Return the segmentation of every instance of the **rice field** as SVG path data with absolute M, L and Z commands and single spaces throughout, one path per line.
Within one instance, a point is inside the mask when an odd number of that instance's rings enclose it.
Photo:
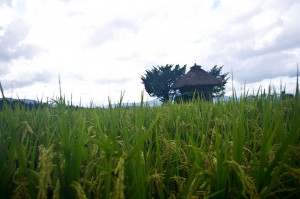
M 53 106 L 40 107 L 29 110 L 22 106 L 17 106 L 13 109 L 6 105 L 0 112 L 0 198 L 36 198 L 40 199 L 51 198 L 76 198 L 80 199 L 91 198 L 232 198 L 300 198 L 300 98 L 298 92 L 294 98 L 283 99 L 274 95 L 259 93 L 253 97 L 242 96 L 238 101 L 235 96 L 230 100 L 213 103 L 198 100 L 190 103 L 168 104 L 158 107 L 153 107 L 143 104 L 130 107 L 122 105 L 122 95 L 118 106 L 105 108 L 95 107 L 75 109 L 66 105 L 64 98 L 59 98 Z

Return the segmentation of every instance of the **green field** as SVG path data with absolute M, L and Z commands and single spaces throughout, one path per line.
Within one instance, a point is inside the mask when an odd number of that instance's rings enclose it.
M 46 106 L 31 110 L 18 105 L 14 110 L 6 105 L 0 113 L 0 198 L 131 198 L 288 198 L 300 198 L 300 99 L 298 94 L 293 98 L 284 99 L 270 95 L 259 94 L 253 97 L 242 97 L 238 100 L 234 99 L 225 102 L 221 100 L 215 103 L 200 101 L 182 104 L 166 104 L 160 107 L 141 105 L 130 107 L 121 106 L 105 108 L 92 107 L 75 109 L 68 106 L 61 97 L 54 106 Z

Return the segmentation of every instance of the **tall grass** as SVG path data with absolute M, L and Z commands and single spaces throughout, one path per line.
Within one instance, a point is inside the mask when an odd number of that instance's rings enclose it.
M 256 96 L 249 97 L 245 93 L 239 100 L 235 97 L 228 101 L 219 100 L 215 103 L 198 100 L 183 104 L 166 104 L 160 107 L 151 107 L 142 103 L 138 106 L 122 107 L 123 94 L 121 95 L 119 107 L 110 105 L 108 109 L 95 107 L 75 109 L 66 105 L 65 100 L 61 97 L 55 101 L 56 106 L 45 106 L 28 110 L 20 105 L 13 109 L 6 105 L 0 112 L 0 198 L 295 198 L 300 197 L 300 140 L 299 136 L 300 122 L 300 99 L 298 91 L 294 98 L 284 99 L 275 96 L 270 92 L 266 95 L 259 91 Z

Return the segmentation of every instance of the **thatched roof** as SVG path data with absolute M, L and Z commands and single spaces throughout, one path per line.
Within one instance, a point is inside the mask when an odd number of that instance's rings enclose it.
M 219 85 L 223 82 L 202 69 L 201 70 L 201 66 L 195 64 L 195 65 L 191 67 L 191 69 L 188 73 L 183 76 L 176 82 L 170 87 L 173 89 L 177 89 L 181 88 L 185 86 L 212 86 Z

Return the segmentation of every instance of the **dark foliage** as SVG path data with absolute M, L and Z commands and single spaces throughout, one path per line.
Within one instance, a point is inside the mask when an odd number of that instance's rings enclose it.
M 141 76 L 142 83 L 143 83 L 148 94 L 152 97 L 156 96 L 160 101 L 165 102 L 166 102 L 174 97 L 175 93 L 171 88 L 172 85 L 181 77 L 185 74 L 186 68 L 186 64 L 182 67 L 178 66 L 180 65 L 175 65 L 175 66 L 167 64 L 166 66 L 160 66 L 154 67 L 150 70 L 146 70 L 145 76 Z
M 225 86 L 229 79 L 230 78 L 226 76 L 230 73 L 226 72 L 228 73 L 222 73 L 222 70 L 223 66 L 218 67 L 216 64 L 210 71 L 206 71 L 217 78 L 222 81 L 222 84 L 219 86 L 215 86 L 213 89 L 213 97 L 222 96 L 225 94 Z
M 39 107 L 43 107 L 47 104 L 35 101 L 32 103 L 28 103 L 24 100 L 10 99 L 12 98 L 6 99 L 7 98 L 3 99 L 4 98 L 0 99 L 0 110 L 2 110 L 5 106 L 8 107 L 12 108 L 13 110 L 17 107 L 23 108 L 28 110 L 37 109 Z

